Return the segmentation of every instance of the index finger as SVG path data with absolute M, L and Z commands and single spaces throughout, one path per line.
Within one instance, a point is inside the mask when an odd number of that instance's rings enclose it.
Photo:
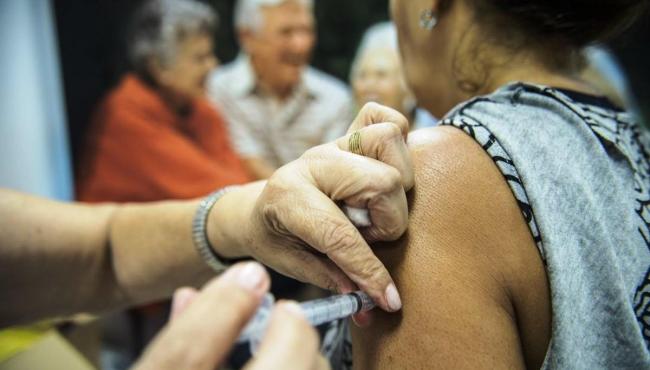
M 315 249 L 325 254 L 353 281 L 364 291 L 368 293 L 382 309 L 391 312 L 401 309 L 401 301 L 389 272 L 372 250 L 363 237 L 342 212 L 328 197 L 316 189 L 304 189 L 302 195 L 309 200 L 310 205 L 308 213 L 287 213 L 280 215 L 282 224 L 295 235 Z
M 359 130 L 367 126 L 379 123 L 392 123 L 398 126 L 405 141 L 410 129 L 409 120 L 403 115 L 394 109 L 372 102 L 370 102 L 365 104 L 359 112 L 346 133 L 351 133 Z
M 401 175 L 404 189 L 408 191 L 414 186 L 414 179 L 413 166 L 410 153 L 406 144 L 400 135 L 400 128 L 396 124 L 390 123 L 378 123 L 370 127 L 363 128 L 356 131 L 360 139 L 359 146 L 363 151 L 364 156 L 375 159 L 391 166 L 398 170 Z M 352 132 L 343 137 L 336 140 L 336 144 L 342 151 L 351 152 L 350 139 Z

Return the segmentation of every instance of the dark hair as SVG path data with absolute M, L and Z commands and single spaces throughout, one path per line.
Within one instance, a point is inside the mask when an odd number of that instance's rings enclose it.
M 561 42 L 570 47 L 579 48 L 591 43 L 606 40 L 617 35 L 631 25 L 637 18 L 643 14 L 648 5 L 649 0 L 470 0 L 477 10 L 477 17 L 489 17 L 493 15 L 505 17 L 516 29 L 537 41 L 545 38 L 555 42 Z M 503 31 L 512 32 L 512 29 Z
M 586 45 L 606 40 L 617 35 L 628 27 L 645 12 L 650 0 L 464 0 L 474 9 L 474 26 L 480 26 L 482 32 L 478 33 L 466 32 L 457 46 L 453 66 L 458 85 L 465 92 L 474 93 L 480 89 L 490 77 L 490 68 L 506 65 L 509 61 L 507 56 L 497 60 L 490 57 L 492 46 L 498 45 L 516 52 L 525 49 L 536 53 L 538 59 L 550 68 L 567 71 L 576 71 L 584 67 L 584 59 L 580 51 Z M 453 0 L 442 0 L 440 12 L 444 12 Z

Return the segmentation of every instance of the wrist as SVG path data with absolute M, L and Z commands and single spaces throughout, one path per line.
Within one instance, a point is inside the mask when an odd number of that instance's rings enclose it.
M 208 240 L 213 249 L 216 253 L 224 258 L 229 259 L 242 258 L 250 256 L 249 248 L 251 231 L 251 226 L 255 204 L 266 182 L 262 181 L 242 186 L 226 194 L 217 202 L 216 202 L 208 216 L 207 227 L 206 231 Z
M 208 232 L 209 217 L 213 208 L 219 200 L 228 193 L 237 188 L 233 186 L 227 186 L 208 195 L 200 201 L 194 215 L 192 222 L 192 239 L 194 246 L 204 262 L 217 272 L 221 272 L 226 269 L 228 263 L 212 246 L 209 239 Z

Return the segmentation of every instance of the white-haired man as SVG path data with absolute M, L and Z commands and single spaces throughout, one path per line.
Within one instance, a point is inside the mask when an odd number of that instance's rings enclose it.
M 278 167 L 300 156 L 305 150 L 343 134 L 351 119 L 352 111 L 351 97 L 344 84 L 333 78 L 308 66 L 309 59 L 315 42 L 315 23 L 313 13 L 313 0 L 238 0 L 235 10 L 235 21 L 242 52 L 234 62 L 218 69 L 209 82 L 208 90 L 212 100 L 226 117 L 230 125 L 230 133 L 234 144 L 250 173 L 259 178 L 266 178 Z

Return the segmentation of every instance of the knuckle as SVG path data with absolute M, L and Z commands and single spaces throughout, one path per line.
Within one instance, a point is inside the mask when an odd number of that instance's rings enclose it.
M 277 203 L 270 203 L 262 206 L 261 211 L 263 223 L 267 230 L 272 235 L 283 237 L 288 237 L 293 235 L 286 226 L 282 219 L 281 207 L 279 207 Z
M 330 219 L 326 224 L 325 228 L 323 244 L 325 250 L 324 252 L 329 255 L 339 253 L 353 246 L 356 239 L 355 229 L 348 224 L 347 221 L 343 221 L 336 219 Z
M 383 275 L 385 270 L 383 266 L 379 260 L 374 258 L 364 261 L 366 262 L 358 265 L 357 272 L 358 275 L 364 278 L 365 283 L 368 287 L 372 287 L 379 286 Z
M 334 280 L 327 278 L 324 281 L 324 282 L 321 287 L 322 288 L 328 291 L 333 292 L 337 292 L 339 289 L 339 287 Z
M 264 221 L 267 226 L 272 226 L 277 223 L 278 215 L 278 211 L 277 207 L 274 202 L 270 201 L 262 205 L 260 209 L 260 212 Z
M 311 148 L 305 151 L 301 157 L 301 158 L 309 160 L 319 160 L 325 157 L 326 158 L 331 149 L 331 145 L 327 144 L 323 144 Z
M 265 190 L 268 189 L 273 190 L 277 189 L 282 190 L 287 182 L 287 180 L 292 178 L 295 171 L 294 167 L 294 163 L 290 163 L 277 169 L 273 174 L 267 181 L 265 188 Z
M 403 235 L 407 228 L 407 225 L 403 222 L 397 222 L 395 223 L 387 226 L 385 231 L 386 239 L 385 241 L 394 241 L 398 239 Z
M 315 273 L 314 272 L 312 281 L 317 285 L 326 290 L 331 291 L 337 291 L 338 285 L 334 279 L 326 272 L 322 271 L 319 271 Z
M 401 133 L 399 129 L 395 124 L 388 122 L 382 122 L 364 128 L 362 132 L 363 138 L 365 143 L 375 147 L 377 152 L 383 152 L 394 147 L 399 144 L 398 140 L 401 141 Z
M 394 140 L 399 139 L 401 142 L 401 131 L 398 125 L 392 122 L 385 122 L 374 126 L 381 132 L 381 137 L 385 140 Z
M 385 107 L 375 102 L 366 102 L 361 110 L 365 113 L 378 110 L 382 110 L 386 108 Z
M 384 172 L 378 180 L 378 184 L 383 191 L 387 192 L 391 192 L 402 187 L 402 178 L 400 172 L 395 168 L 391 166 L 386 166 Z
M 340 285 L 335 277 L 330 276 L 330 274 L 326 273 L 322 273 L 319 280 L 322 282 L 322 288 L 323 288 L 331 292 L 335 292 L 339 290 Z

